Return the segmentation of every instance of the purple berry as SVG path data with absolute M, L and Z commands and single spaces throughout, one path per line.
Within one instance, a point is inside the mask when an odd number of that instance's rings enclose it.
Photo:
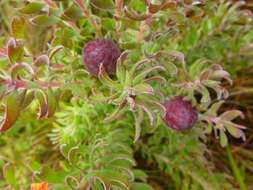
M 83 50 L 83 60 L 87 70 L 93 75 L 98 76 L 99 72 L 100 65 L 103 64 L 105 70 L 108 74 L 112 74 L 115 72 L 116 68 L 116 63 L 121 53 L 119 48 L 118 47 L 112 40 L 102 39 L 97 39 L 91 41 L 87 43 Z
M 173 129 L 179 131 L 183 131 L 192 128 L 195 123 L 196 123 L 198 116 L 197 110 L 194 108 L 192 106 L 191 102 L 188 101 L 183 99 L 183 97 L 179 96 L 165 102 L 166 113 L 163 119 L 167 126 Z

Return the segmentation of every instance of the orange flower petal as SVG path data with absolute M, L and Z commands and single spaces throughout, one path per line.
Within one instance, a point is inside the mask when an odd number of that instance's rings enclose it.
M 31 190 L 48 190 L 48 183 L 44 182 L 40 183 L 35 183 L 31 184 Z

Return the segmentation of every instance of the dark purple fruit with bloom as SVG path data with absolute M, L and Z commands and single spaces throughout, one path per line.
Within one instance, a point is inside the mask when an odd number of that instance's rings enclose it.
M 119 48 L 118 47 L 112 40 L 106 39 L 97 39 L 91 41 L 87 43 L 83 50 L 83 60 L 87 70 L 94 76 L 98 76 L 101 64 L 103 64 L 103 66 L 105 70 L 108 74 L 112 74 L 115 72 L 116 68 L 116 63 L 121 53 Z
M 192 128 L 195 123 L 196 123 L 198 116 L 197 110 L 192 106 L 191 102 L 188 101 L 183 99 L 183 97 L 179 96 L 176 97 L 170 100 L 166 101 L 164 105 L 166 109 L 166 113 L 163 119 L 167 126 L 173 129 L 179 131 L 183 131 Z

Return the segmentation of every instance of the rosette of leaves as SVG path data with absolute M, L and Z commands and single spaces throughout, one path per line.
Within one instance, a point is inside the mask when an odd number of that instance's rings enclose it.
M 195 97 L 197 93 L 199 95 L 201 96 L 200 101 L 200 108 L 204 110 L 208 108 L 212 101 L 212 98 L 210 90 L 213 90 L 217 94 L 216 98 L 217 100 L 226 99 L 229 95 L 227 90 L 222 86 L 222 81 L 223 79 L 227 80 L 232 85 L 232 81 L 228 72 L 224 70 L 221 66 L 217 64 L 213 64 L 210 66 L 206 67 L 205 65 L 207 65 L 209 61 L 207 60 L 197 60 L 196 62 L 191 65 L 188 72 L 183 71 L 183 75 L 182 73 L 181 78 L 179 81 L 179 89 L 182 93 L 186 92 L 188 97 L 195 101 L 195 104 L 197 101 Z
M 150 65 L 154 57 L 152 57 L 141 60 L 128 69 L 125 62 L 130 62 L 127 59 L 128 52 L 123 52 L 119 58 L 117 62 L 116 75 L 116 80 L 111 79 L 109 75 L 105 71 L 101 65 L 99 76 L 98 77 L 103 85 L 101 88 L 104 92 L 95 89 L 94 95 L 94 99 L 112 104 L 116 106 L 116 110 L 109 116 L 105 118 L 105 122 L 109 122 L 116 119 L 122 115 L 126 110 L 130 111 L 134 114 L 136 131 L 135 137 L 135 141 L 137 141 L 140 135 L 141 130 L 140 125 L 143 118 L 143 112 L 148 116 L 150 124 L 152 125 L 154 124 L 156 115 L 163 111 L 164 111 L 164 107 L 160 103 L 160 101 L 154 89 L 151 84 L 152 81 L 165 82 L 165 79 L 158 74 L 160 72 L 165 70 L 164 66 L 159 65 L 155 65 L 152 67 L 145 67 L 146 64 Z
M 223 113 L 219 116 L 217 112 L 219 108 L 222 104 L 224 99 L 228 98 L 229 94 L 226 88 L 222 86 L 224 83 L 223 79 L 229 82 L 230 86 L 232 83 L 229 73 L 223 69 L 220 65 L 214 64 L 208 66 L 204 66 L 210 61 L 206 60 L 198 60 L 189 67 L 189 72 L 185 73 L 184 70 L 185 75 L 181 75 L 181 79 L 179 81 L 179 88 L 179 93 L 186 93 L 189 98 L 194 101 L 200 111 L 205 113 L 199 115 L 202 115 L 200 120 L 209 124 L 201 123 L 205 126 L 209 126 L 205 129 L 207 133 L 211 133 L 214 128 L 216 138 L 220 138 L 220 142 L 223 147 L 227 145 L 227 138 L 225 132 L 228 131 L 233 137 L 237 138 L 241 138 L 245 141 L 245 136 L 242 130 L 246 128 L 244 126 L 238 125 L 232 122 L 231 121 L 238 117 L 243 118 L 243 113 L 238 110 L 230 110 Z M 215 92 L 216 96 L 212 93 Z M 196 98 L 199 96 L 201 98 Z M 216 100 L 217 102 L 213 104 Z
M 215 103 L 206 111 L 206 112 L 201 115 L 201 119 L 203 123 L 204 126 L 206 126 L 205 132 L 208 134 L 212 133 L 212 130 L 214 133 L 216 138 L 219 138 L 221 146 L 224 147 L 228 144 L 228 139 L 226 135 L 226 131 L 227 132 L 236 138 L 241 138 L 244 142 L 246 139 L 245 135 L 243 131 L 246 127 L 245 126 L 234 123 L 233 120 L 237 118 L 237 117 L 244 118 L 244 114 L 241 111 L 237 110 L 230 110 L 223 112 L 219 116 L 217 112 L 224 102 L 225 101 L 219 101 Z

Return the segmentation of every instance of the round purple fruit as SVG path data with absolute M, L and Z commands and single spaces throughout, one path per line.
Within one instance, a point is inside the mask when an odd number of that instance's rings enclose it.
M 102 63 L 105 70 L 108 74 L 112 74 L 115 72 L 116 68 L 116 63 L 121 53 L 119 48 L 118 47 L 112 40 L 106 39 L 97 39 L 91 41 L 87 43 L 83 50 L 83 60 L 86 68 L 92 75 L 97 76 L 98 76 L 101 65 Z
M 193 127 L 194 124 L 196 123 L 198 116 L 197 110 L 192 106 L 191 102 L 188 101 L 183 99 L 183 97 L 179 96 L 165 102 L 166 113 L 163 119 L 167 126 L 175 130 L 180 131 L 184 131 Z

